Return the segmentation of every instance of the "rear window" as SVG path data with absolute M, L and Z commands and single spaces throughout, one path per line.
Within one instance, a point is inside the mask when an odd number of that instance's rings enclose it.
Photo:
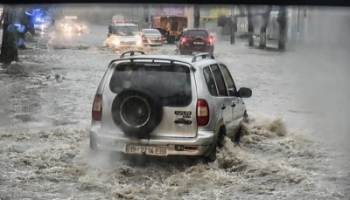
M 176 64 L 172 66 L 166 63 L 159 64 L 155 66 L 150 63 L 134 63 L 132 66 L 129 62 L 128 64 L 121 64 L 115 68 L 110 83 L 110 88 L 113 93 L 118 93 L 125 89 L 131 89 L 129 88 L 145 90 L 158 97 L 164 106 L 185 106 L 189 105 L 192 99 L 190 69 L 185 66 Z
M 188 29 L 187 34 L 186 36 L 190 38 L 199 37 L 208 37 L 208 32 L 204 30 L 189 30 Z

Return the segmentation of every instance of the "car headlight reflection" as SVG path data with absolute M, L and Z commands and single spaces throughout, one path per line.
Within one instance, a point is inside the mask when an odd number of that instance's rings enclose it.
M 135 36 L 137 40 L 136 43 L 137 47 L 138 46 L 142 45 L 142 37 L 140 35 L 136 35 L 138 36 Z
M 120 41 L 121 40 L 117 39 L 112 42 L 112 43 L 117 46 L 120 45 Z

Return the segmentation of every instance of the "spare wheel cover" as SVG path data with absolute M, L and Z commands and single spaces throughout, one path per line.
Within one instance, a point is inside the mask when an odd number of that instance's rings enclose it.
M 145 90 L 137 89 L 127 89 L 120 92 L 116 97 L 113 102 L 112 107 L 112 117 L 115 124 L 127 135 L 131 135 L 140 137 L 145 136 L 152 132 L 159 124 L 162 118 L 163 114 L 163 108 L 160 102 L 158 97 L 151 93 Z

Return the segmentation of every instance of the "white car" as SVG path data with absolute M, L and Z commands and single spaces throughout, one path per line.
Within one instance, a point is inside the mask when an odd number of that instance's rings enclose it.
M 185 156 L 199 156 L 210 162 L 215 160 L 217 151 L 221 146 L 222 139 L 225 135 L 237 143 L 242 135 L 241 130 L 242 123 L 248 120 L 247 110 L 243 98 L 250 98 L 253 92 L 248 88 L 237 88 L 235 82 L 226 65 L 208 53 L 198 54 L 194 56 L 184 55 L 145 55 L 135 56 L 135 53 L 146 54 L 141 51 L 129 51 L 122 54 L 120 59 L 112 60 L 97 89 L 92 108 L 92 117 L 90 133 L 90 149 L 95 150 L 109 150 L 127 154 L 142 154 L 152 156 L 168 156 L 172 155 Z M 129 57 L 124 56 L 130 53 Z
M 107 46 L 112 48 L 127 47 L 142 47 L 143 45 L 142 39 L 141 32 L 139 28 L 136 24 L 128 23 L 120 23 L 118 24 L 113 24 L 109 25 L 108 38 L 106 44 Z
M 159 30 L 155 29 L 142 29 L 142 37 L 143 43 L 144 45 L 157 46 L 161 46 L 163 43 L 163 38 Z

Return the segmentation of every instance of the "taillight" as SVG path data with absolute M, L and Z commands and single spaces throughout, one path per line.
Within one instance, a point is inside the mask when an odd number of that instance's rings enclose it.
M 186 38 L 182 38 L 181 42 L 183 45 L 186 41 Z
M 92 111 L 92 119 L 98 121 L 102 120 L 101 119 L 102 113 L 102 95 L 100 94 L 96 94 L 94 99 Z
M 144 36 L 142 36 L 142 40 L 146 40 L 146 37 Z
M 214 44 L 213 43 L 213 37 L 211 35 L 208 39 L 209 46 L 210 45 Z
M 162 36 L 158 36 L 160 37 L 157 39 L 162 40 Z
M 197 102 L 197 125 L 200 126 L 204 126 L 208 124 L 209 120 L 209 107 L 207 101 L 202 99 L 199 99 Z

